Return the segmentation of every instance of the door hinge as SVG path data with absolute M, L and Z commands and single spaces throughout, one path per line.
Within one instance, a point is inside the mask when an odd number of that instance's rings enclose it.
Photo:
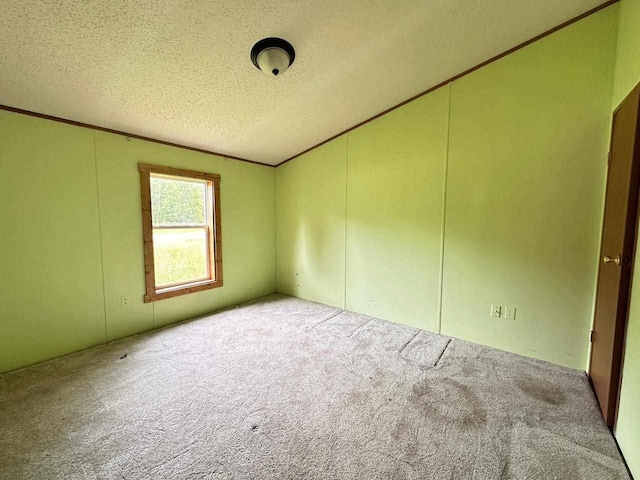
M 593 343 L 595 334 L 595 332 L 596 331 L 592 330 L 590 332 L 590 343 Z
M 611 164 L 612 154 L 613 153 L 609 152 L 608 151 L 607 156 L 606 164 L 609 165 Z

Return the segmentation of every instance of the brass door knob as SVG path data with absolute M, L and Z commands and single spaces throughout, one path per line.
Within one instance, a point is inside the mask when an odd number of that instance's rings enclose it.
M 607 264 L 610 263 L 614 263 L 619 266 L 621 264 L 621 260 L 622 260 L 620 255 L 618 255 L 615 257 L 610 257 L 605 255 L 603 258 L 603 263 Z

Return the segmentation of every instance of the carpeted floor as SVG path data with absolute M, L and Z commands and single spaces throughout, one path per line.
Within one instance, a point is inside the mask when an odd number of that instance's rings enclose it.
M 276 295 L 204 318 L 106 345 L 0 377 L 0 479 L 404 479 L 566 479 L 629 479 L 612 438 L 605 426 L 584 373 L 298 299 Z

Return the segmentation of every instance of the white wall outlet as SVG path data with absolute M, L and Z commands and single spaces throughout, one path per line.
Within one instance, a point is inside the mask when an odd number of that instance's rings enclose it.
M 516 316 L 516 308 L 514 307 L 504 306 L 503 313 L 503 318 L 510 320 L 515 320 Z
M 129 296 L 121 296 L 121 308 L 123 308 L 129 305 Z
M 502 315 L 502 307 L 498 305 L 491 305 L 490 315 L 491 317 L 500 318 Z

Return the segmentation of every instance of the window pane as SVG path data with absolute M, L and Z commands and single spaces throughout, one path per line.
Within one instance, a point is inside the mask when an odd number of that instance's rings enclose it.
M 190 281 L 204 280 L 208 278 L 207 260 L 208 242 L 206 228 L 164 229 L 154 229 L 153 235 L 155 273 L 157 288 L 178 283 L 186 283 Z
M 152 218 L 154 226 L 206 225 L 205 215 L 206 181 L 182 181 L 178 179 L 153 176 L 150 177 L 152 208 Z

